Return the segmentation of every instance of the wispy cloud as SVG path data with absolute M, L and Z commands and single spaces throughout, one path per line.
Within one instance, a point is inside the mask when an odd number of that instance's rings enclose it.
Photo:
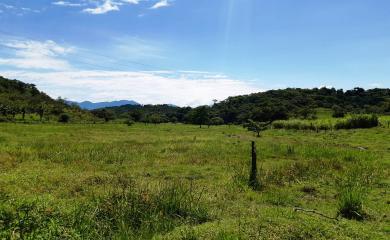
M 68 7 L 79 7 L 84 6 L 87 4 L 85 3 L 77 3 L 65 1 L 56 1 L 51 3 L 54 5 Z
M 163 7 L 167 7 L 171 5 L 170 1 L 166 0 L 161 0 L 159 1 L 152 6 L 151 9 L 158 9 Z
M 2 3 L 0 3 L 0 6 L 4 7 L 6 9 L 16 9 L 16 7 L 15 6 Z
M 10 13 L 15 14 L 21 16 L 22 16 L 26 13 L 40 13 L 41 11 L 42 10 L 32 9 L 27 7 L 23 7 L 19 6 L 6 4 L 2 3 L 0 3 L 0 11 L 6 13 Z
M 99 2 L 97 6 L 92 8 L 87 8 L 83 10 L 83 12 L 96 15 L 99 14 L 104 14 L 113 11 L 118 11 L 120 10 L 120 6 L 127 4 L 140 4 L 138 3 L 142 0 L 118 0 L 114 1 L 110 0 L 105 0 L 100 2 Z
M 73 51 L 73 48 L 69 48 L 61 46 L 53 41 L 50 40 L 42 42 L 29 40 L 28 41 L 11 39 L 12 40 L 1 40 L 0 44 L 3 48 L 7 48 L 11 52 L 12 56 L 8 58 L 0 57 L 0 66 L 3 65 L 9 66 L 14 68 L 25 69 L 45 69 L 60 70 L 69 69 L 70 67 L 69 63 L 61 57 Z

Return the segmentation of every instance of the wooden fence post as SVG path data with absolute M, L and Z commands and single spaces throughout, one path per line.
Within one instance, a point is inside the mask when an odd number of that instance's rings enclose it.
M 259 183 L 257 177 L 257 157 L 255 141 L 252 141 L 251 146 L 252 151 L 251 152 L 252 157 L 251 162 L 251 168 L 249 182 L 249 186 L 253 188 L 254 189 L 258 189 L 259 185 Z

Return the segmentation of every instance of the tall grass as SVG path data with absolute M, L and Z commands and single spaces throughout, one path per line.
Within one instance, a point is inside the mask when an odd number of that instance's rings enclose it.
M 338 198 L 339 201 L 338 206 L 338 214 L 346 218 L 351 219 L 363 220 L 365 215 L 363 211 L 363 203 L 365 196 L 363 188 L 356 186 L 345 186 L 340 192 Z
M 350 129 L 365 128 L 369 128 L 376 127 L 379 125 L 379 121 L 377 116 L 375 115 L 354 115 L 344 120 L 339 121 L 338 120 L 334 126 L 335 129 Z
M 80 205 L 68 214 L 60 213 L 59 210 L 39 201 L 21 202 L 9 200 L 2 202 L 0 210 L 0 239 L 13 239 L 17 238 L 26 239 L 65 239 L 69 238 L 76 239 L 110 239 L 114 238 L 127 239 L 150 239 L 157 233 L 167 232 L 177 226 L 184 224 L 198 224 L 208 221 L 210 217 L 206 207 L 200 201 L 202 196 L 192 186 L 181 182 L 164 184 L 155 191 L 130 184 L 119 188 L 103 197 L 96 198 L 92 203 Z
M 265 131 L 262 138 L 256 138 L 238 126 L 218 126 L 202 129 L 197 126 L 178 124 L 147 125 L 135 124 L 131 127 L 121 124 L 76 125 L 72 124 L 39 124 L 31 125 L 3 123 L 0 127 L 0 239 L 111 239 L 329 239 L 385 239 L 388 234 L 386 220 L 383 216 L 388 206 L 385 196 L 388 186 L 388 169 L 389 162 L 388 139 L 390 128 L 365 129 L 357 131 L 334 131 L 328 134 L 309 134 L 304 131 Z M 315 209 L 329 216 L 334 216 L 338 213 L 347 218 L 349 213 L 369 214 L 370 218 L 364 218 L 364 224 L 344 220 L 340 229 L 331 221 L 291 210 L 298 206 L 307 209 Z M 261 192 L 254 191 L 247 186 L 250 160 L 250 142 L 254 138 L 257 146 L 258 167 L 262 169 L 258 177 L 263 187 Z M 348 185 L 357 180 L 359 185 Z M 348 178 L 355 171 L 357 176 Z M 191 187 L 191 181 L 197 185 Z
M 370 128 L 379 126 L 379 118 L 375 115 L 352 115 L 348 117 L 341 119 L 329 119 L 307 120 L 297 120 L 299 119 L 289 120 L 275 121 L 272 126 L 275 129 L 302 130 L 309 130 L 313 131 L 328 130 L 350 129 L 365 128 Z

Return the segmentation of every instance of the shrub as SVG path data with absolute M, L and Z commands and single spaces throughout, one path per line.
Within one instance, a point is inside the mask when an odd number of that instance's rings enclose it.
M 131 126 L 136 123 L 135 122 L 133 119 L 127 119 L 124 123 L 129 126 Z
M 68 123 L 70 120 L 70 116 L 68 114 L 64 113 L 60 115 L 59 118 L 58 122 L 63 123 Z
M 222 125 L 224 124 L 224 120 L 220 117 L 214 117 L 210 119 L 210 124 L 213 125 Z
M 379 125 L 379 121 L 377 116 L 375 115 L 354 115 L 349 118 L 345 120 L 339 121 L 334 125 L 335 129 L 348 129 L 365 128 L 369 128 L 376 127 Z
M 332 107 L 333 112 L 332 117 L 337 118 L 341 118 L 345 117 L 345 113 L 344 109 L 337 105 L 336 105 Z

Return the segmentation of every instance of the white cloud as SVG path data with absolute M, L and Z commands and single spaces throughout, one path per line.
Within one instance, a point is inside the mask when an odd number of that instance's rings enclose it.
M 181 106 L 196 106 L 206 104 L 211 104 L 213 99 L 223 100 L 230 96 L 245 94 L 261 91 L 262 90 L 249 82 L 241 81 L 225 77 L 219 76 L 215 78 L 210 74 L 183 74 L 180 72 L 142 72 L 108 71 L 83 71 L 65 71 L 40 73 L 34 72 L 14 71 L 2 72 L 6 77 L 19 79 L 26 82 L 33 83 L 53 97 L 63 96 L 71 100 L 83 101 L 81 100 L 104 101 L 108 101 L 124 99 L 130 99 L 145 104 L 160 104 L 169 103 Z
M 119 0 L 115 1 L 109 0 L 105 0 L 101 2 L 95 7 L 93 8 L 87 8 L 82 11 L 84 12 L 95 15 L 100 14 L 104 14 L 113 11 L 119 11 L 120 9 L 119 5 L 120 6 L 127 4 L 140 4 L 138 3 L 142 0 Z
M 156 9 L 164 7 L 166 7 L 170 6 L 170 2 L 167 0 L 160 0 L 160 1 L 154 4 L 151 8 L 152 9 Z
M 66 60 L 61 58 L 74 50 L 74 49 L 70 47 L 64 47 L 50 40 L 42 42 L 29 40 L 26 41 L 22 40 L 0 40 L 0 45 L 12 51 L 13 56 L 8 58 L 0 57 L 0 66 L 3 65 L 10 66 L 15 68 L 30 69 L 46 69 L 59 70 L 70 69 L 70 66 Z
M 0 75 L 34 84 L 54 98 L 59 96 L 78 101 L 88 100 L 95 101 L 107 101 L 129 99 L 145 104 L 159 104 L 168 103 L 183 106 L 194 106 L 212 103 L 212 99 L 222 100 L 230 96 L 252 93 L 262 90 L 252 83 L 231 78 L 223 74 L 200 71 L 169 71 L 165 70 L 145 71 L 107 71 L 78 69 L 72 66 L 66 59 L 70 53 L 75 62 L 78 62 L 77 54 L 82 54 L 82 49 L 71 47 L 66 47 L 50 40 L 41 42 L 29 40 L 10 39 L 8 40 L 0 40 L 0 45 L 8 49 L 0 58 Z M 144 41 L 138 40 L 132 46 L 144 45 Z M 8 53 L 10 57 L 5 57 Z M 152 53 L 156 50 L 152 49 Z
M 76 3 L 65 1 L 55 1 L 57 2 L 52 2 L 53 5 L 68 7 L 78 7 L 85 6 L 85 3 Z
M 122 0 L 122 2 L 124 2 L 132 4 L 137 4 L 141 1 L 139 0 Z
M 88 13 L 93 14 L 103 14 L 112 11 L 119 11 L 119 9 L 118 5 L 114 3 L 110 0 L 106 0 L 100 5 L 99 5 L 95 8 L 87 8 L 82 11 Z

